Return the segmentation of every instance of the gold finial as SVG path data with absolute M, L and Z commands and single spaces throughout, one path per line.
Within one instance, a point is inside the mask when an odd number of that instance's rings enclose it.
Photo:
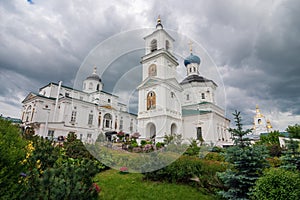
M 259 109 L 258 104 L 256 104 L 256 109 Z
M 193 48 L 192 50 L 193 41 L 192 43 L 191 39 L 188 44 L 189 44 L 190 52 L 192 53 Z
M 157 21 L 157 23 L 156 28 L 159 29 L 163 29 L 163 24 L 162 26 L 160 16 L 159 14 Z
M 161 24 L 160 14 L 159 16 L 158 14 L 157 24 Z

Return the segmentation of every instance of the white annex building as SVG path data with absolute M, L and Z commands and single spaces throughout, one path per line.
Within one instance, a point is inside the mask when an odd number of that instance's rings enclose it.
M 75 132 L 80 139 L 89 142 L 94 142 L 99 134 L 114 131 L 122 131 L 128 134 L 137 132 L 141 135 L 140 139 L 151 139 L 157 141 L 163 141 L 164 134 L 182 134 L 185 139 L 194 138 L 209 144 L 222 146 L 231 142 L 228 130 L 230 122 L 224 115 L 224 110 L 216 105 L 215 94 L 218 85 L 213 81 L 199 75 L 199 68 L 201 61 L 199 57 L 191 53 L 184 61 L 187 73 L 185 79 L 179 83 L 176 77 L 176 71 L 179 64 L 173 53 L 174 40 L 163 28 L 160 19 L 158 19 L 155 31 L 144 38 L 146 49 L 145 55 L 141 58 L 142 68 L 142 83 L 137 87 L 139 95 L 138 114 L 127 113 L 127 106 L 118 101 L 118 97 L 112 94 L 103 91 L 101 79 L 97 74 L 95 68 L 92 75 L 83 80 L 83 90 L 77 90 L 60 84 L 50 83 L 40 89 L 38 94 L 31 93 L 23 100 L 23 108 L 22 121 L 27 125 L 34 127 L 37 134 L 47 137 L 65 136 L 70 132 Z

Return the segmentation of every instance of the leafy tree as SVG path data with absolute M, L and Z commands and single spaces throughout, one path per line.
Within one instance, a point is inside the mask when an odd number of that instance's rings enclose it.
M 66 140 L 66 142 L 64 142 L 64 147 L 66 155 L 71 158 L 88 158 L 93 159 L 93 157 L 86 148 L 80 139 L 77 139 L 77 135 L 73 132 L 70 132 L 67 137 Z
M 256 181 L 255 186 L 253 190 L 253 199 L 267 200 L 272 199 L 282 200 L 291 199 L 300 199 L 300 178 L 299 174 L 282 169 L 278 168 L 270 168 L 272 169 L 266 171 L 265 174 Z
M 26 141 L 22 139 L 20 131 L 18 127 L 12 124 L 8 121 L 0 118 L 0 199 L 10 199 L 15 198 L 19 193 L 19 189 L 17 184 L 21 173 L 25 167 L 20 162 L 25 158 L 26 154 L 25 149 L 26 145 Z
M 280 145 L 279 141 L 279 137 L 282 136 L 280 132 L 278 131 L 272 131 L 266 135 L 262 135 L 261 134 L 259 143 L 261 144 L 272 145 L 277 144 L 275 145 Z
M 244 138 L 245 135 L 251 132 L 251 129 L 243 130 L 241 121 L 240 112 L 235 111 L 234 115 L 237 128 L 235 129 L 230 128 L 229 130 L 232 134 L 234 139 L 234 146 L 227 149 L 225 155 L 225 160 L 230 163 L 232 167 L 228 168 L 225 172 L 219 174 L 219 176 L 223 182 L 227 190 L 219 192 L 223 197 L 227 199 L 248 199 L 250 194 L 249 190 L 262 173 L 267 164 L 266 158 L 267 154 L 266 148 L 260 145 L 250 146 L 250 142 Z
M 293 125 L 295 126 L 287 126 L 289 127 L 285 130 L 289 133 L 289 137 L 291 138 L 295 138 L 300 139 L 300 125 L 298 124 Z
M 293 138 L 297 138 L 300 134 L 300 126 L 297 124 L 293 126 L 288 126 L 288 128 L 286 129 L 289 134 L 289 139 L 290 140 L 286 141 L 286 151 L 285 149 L 284 154 L 281 158 L 282 162 L 282 168 L 289 170 L 300 170 L 300 156 L 299 145 L 299 141 L 293 139 Z
M 266 135 L 262 135 L 260 136 L 260 140 L 257 144 L 263 145 L 267 145 L 266 146 L 269 152 L 270 156 L 275 157 L 279 157 L 282 153 L 282 148 L 280 147 L 279 138 L 281 136 L 282 136 L 280 132 L 278 131 L 272 131 Z

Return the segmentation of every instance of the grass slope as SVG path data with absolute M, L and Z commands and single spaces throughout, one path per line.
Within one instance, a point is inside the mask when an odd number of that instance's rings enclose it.
M 190 186 L 184 185 L 146 181 L 143 180 L 143 174 L 128 173 L 130 174 L 119 174 L 119 172 L 111 169 L 100 173 L 95 177 L 95 182 L 97 182 L 101 188 L 100 199 L 107 200 L 136 200 L 134 199 L 153 200 L 159 199 L 168 200 L 172 200 L 193 199 L 210 200 L 215 199 L 215 197 L 203 194 L 198 190 Z

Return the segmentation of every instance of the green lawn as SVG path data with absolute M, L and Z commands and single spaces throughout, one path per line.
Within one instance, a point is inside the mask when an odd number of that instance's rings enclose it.
M 159 199 L 168 200 L 174 200 L 193 199 L 210 200 L 217 198 L 211 195 L 207 195 L 202 193 L 196 188 L 190 186 L 184 185 L 146 181 L 142 180 L 144 175 L 135 173 L 123 174 L 119 174 L 119 172 L 111 169 L 100 173 L 95 177 L 95 182 L 97 182 L 101 188 L 100 199 L 109 200 L 132 200 L 136 199 L 141 200 L 155 200 Z

